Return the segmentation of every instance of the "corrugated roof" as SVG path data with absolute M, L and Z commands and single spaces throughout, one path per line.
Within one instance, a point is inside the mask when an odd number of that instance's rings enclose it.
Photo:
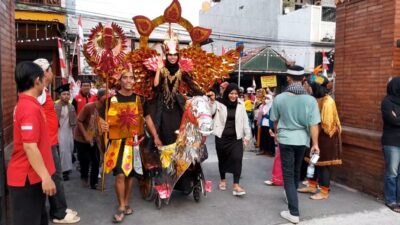
M 284 73 L 288 70 L 286 64 L 287 60 L 269 46 L 261 48 L 253 49 L 246 52 L 248 54 L 242 58 L 241 67 L 241 72 L 260 73 Z M 238 71 L 238 65 L 235 70 Z

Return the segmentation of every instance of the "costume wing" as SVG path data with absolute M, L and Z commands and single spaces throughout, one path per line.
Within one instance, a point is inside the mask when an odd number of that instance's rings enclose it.
M 203 92 L 207 92 L 210 88 L 216 81 L 220 81 L 225 79 L 229 77 L 229 73 L 233 71 L 236 62 L 239 58 L 242 47 L 239 47 L 233 50 L 228 51 L 227 53 L 221 56 L 218 56 L 212 53 L 208 53 L 204 51 L 201 47 L 195 46 L 191 46 L 180 50 L 181 57 L 184 61 L 181 66 L 186 73 L 187 72 L 191 79 Z M 191 89 L 183 81 L 179 89 L 183 93 L 187 93 Z M 184 64 L 191 64 L 187 67 L 191 69 L 190 71 L 186 71 Z M 190 63 L 186 62 L 189 61 Z
M 142 48 L 131 51 L 133 52 L 128 53 L 126 57 L 126 61 L 132 65 L 132 71 L 134 75 L 134 92 L 139 95 L 146 97 L 152 97 L 153 93 L 152 91 L 154 80 L 155 71 L 157 68 L 157 60 L 156 58 L 158 54 L 156 50 L 149 48 Z

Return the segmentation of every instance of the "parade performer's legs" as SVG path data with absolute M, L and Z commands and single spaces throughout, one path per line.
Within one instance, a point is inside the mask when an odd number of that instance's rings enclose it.
M 120 174 L 116 175 L 115 184 L 115 189 L 118 201 L 118 208 L 116 213 L 114 216 L 114 222 L 122 222 L 124 218 L 125 215 L 129 215 L 133 213 L 133 211 L 129 206 L 129 199 L 131 195 L 133 184 L 133 178 L 131 177 L 126 177 L 124 174 L 120 173 Z

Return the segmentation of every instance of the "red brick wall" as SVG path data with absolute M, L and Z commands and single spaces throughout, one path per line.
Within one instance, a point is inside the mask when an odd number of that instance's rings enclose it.
M 400 50 L 396 48 L 396 40 L 400 38 L 400 2 L 383 0 L 351 0 L 337 6 L 336 42 L 335 69 L 337 74 L 336 99 L 339 112 L 343 126 L 343 165 L 335 170 L 334 179 L 362 191 L 378 196 L 383 196 L 383 176 L 384 166 L 382 150 L 380 142 L 382 123 L 380 108 L 380 103 L 386 92 L 386 85 L 389 77 L 393 75 L 400 76 Z
M 1 89 L 3 98 L 1 99 L 3 108 L 3 125 L 5 146 L 12 142 L 12 123 L 13 109 L 16 103 L 17 96 L 16 92 L 16 88 L 14 80 L 15 58 L 15 22 L 14 15 L 15 9 L 14 0 L 0 0 L 0 11 L 3 13 L 0 13 L 0 34 L 1 52 L 0 59 L 1 65 L 2 85 Z

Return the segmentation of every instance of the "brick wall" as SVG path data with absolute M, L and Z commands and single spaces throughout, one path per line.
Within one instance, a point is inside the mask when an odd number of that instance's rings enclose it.
M 16 103 L 17 96 L 16 92 L 16 88 L 14 80 L 15 58 L 15 23 L 14 16 L 15 6 L 14 0 L 0 0 L 0 11 L 3 13 L 0 13 L 0 34 L 1 52 L 0 59 L 1 65 L 2 85 L 1 89 L 3 98 L 1 99 L 3 108 L 3 124 L 5 147 L 12 142 L 12 131 L 13 133 L 12 124 L 13 118 L 12 120 L 13 109 Z
M 335 170 L 334 179 L 340 182 L 365 192 L 377 196 L 383 196 L 383 178 L 384 166 L 382 150 L 380 142 L 382 127 L 382 122 L 380 110 L 380 103 L 386 92 L 386 85 L 389 77 L 393 75 L 400 76 L 400 50 L 396 48 L 396 40 L 400 38 L 400 2 L 383 0 L 351 0 L 337 5 L 336 43 L 335 66 L 337 77 L 336 97 L 339 113 L 343 126 L 343 165 Z

